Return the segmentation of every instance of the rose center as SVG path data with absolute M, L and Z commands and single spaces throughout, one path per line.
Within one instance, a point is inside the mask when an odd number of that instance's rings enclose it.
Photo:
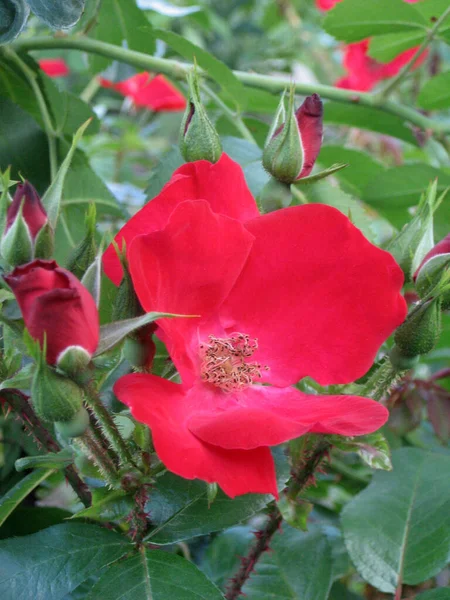
M 201 371 L 201 377 L 203 381 L 213 384 L 226 392 L 233 392 L 238 391 L 250 385 L 261 378 L 261 370 L 269 370 L 267 366 L 262 367 L 258 362 L 248 362 L 247 359 L 252 356 L 258 347 L 257 338 L 251 338 L 246 334 L 236 332 L 227 338 L 220 338 L 210 335 L 208 343 L 200 343 Z

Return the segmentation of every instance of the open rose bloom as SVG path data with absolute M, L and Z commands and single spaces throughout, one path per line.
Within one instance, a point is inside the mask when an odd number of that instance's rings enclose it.
M 323 385 L 349 383 L 367 373 L 381 344 L 404 319 L 407 310 L 400 292 L 403 281 L 402 273 L 390 254 L 370 244 L 342 213 L 331 207 L 319 204 L 291 207 L 261 216 L 245 181 L 242 169 L 224 153 L 216 165 L 202 160 L 179 167 L 161 193 L 132 218 L 115 238 L 120 248 L 125 240 L 130 270 L 137 295 L 145 310 L 197 316 L 159 320 L 157 334 L 164 342 L 180 376 L 181 384 L 148 374 L 131 374 L 120 378 L 114 389 L 120 400 L 129 406 L 134 417 L 151 428 L 155 448 L 165 467 L 184 478 L 217 482 L 230 497 L 249 492 L 278 493 L 270 447 L 310 432 L 355 436 L 373 432 L 385 423 L 388 410 L 371 399 L 345 395 L 316 396 L 303 393 L 293 386 L 306 375 Z M 122 269 L 112 246 L 104 256 L 105 271 L 116 285 L 121 281 Z
M 104 78 L 100 78 L 100 83 L 102 87 L 109 88 L 131 99 L 136 107 L 143 108 L 157 112 L 170 112 L 183 111 L 186 106 L 186 100 L 179 90 L 174 86 L 162 75 L 154 76 L 147 72 L 142 72 L 122 81 L 114 83 L 114 82 Z

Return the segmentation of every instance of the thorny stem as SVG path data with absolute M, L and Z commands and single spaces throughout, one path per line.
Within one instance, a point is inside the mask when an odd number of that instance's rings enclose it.
M 397 382 L 403 375 L 405 371 L 399 371 L 394 368 L 390 360 L 387 357 L 375 370 L 364 386 L 364 388 L 361 394 L 369 397 L 377 401 L 379 401 L 388 394 L 388 393 Z
M 107 43 L 83 37 L 60 37 L 56 38 L 42 37 L 35 37 L 14 42 L 13 47 L 18 51 L 27 51 L 58 48 L 65 49 L 74 49 L 100 55 L 115 60 L 126 63 L 141 69 L 157 71 L 178 79 L 185 79 L 188 71 L 192 68 L 192 64 L 151 56 Z M 314 83 L 295 83 L 295 89 L 297 93 L 306 95 L 316 93 L 325 98 L 339 102 L 354 104 L 370 107 L 380 111 L 396 115 L 425 130 L 429 130 L 438 136 L 450 133 L 450 123 L 429 118 L 418 111 L 396 102 L 386 99 L 380 99 L 379 95 L 372 93 L 352 91 Z M 239 71 L 234 71 L 235 77 L 245 85 L 266 90 L 273 93 L 282 93 L 292 82 L 288 76 L 284 77 L 267 76 Z M 204 76 L 210 77 L 205 71 Z
M 113 418 L 103 404 L 96 390 L 90 385 L 86 390 L 86 401 L 89 407 L 95 416 L 105 436 L 112 447 L 117 454 L 122 465 L 131 465 L 136 466 L 132 455 L 120 433 L 115 423 Z
M 226 600 L 234 600 L 242 594 L 242 588 L 249 577 L 261 555 L 268 549 L 270 541 L 281 525 L 283 518 L 278 508 L 274 507 L 264 528 L 256 533 L 256 541 L 249 551 L 246 556 L 242 558 L 240 567 L 233 578 L 231 579 L 225 595 Z M 315 471 L 326 455 L 330 447 L 330 443 L 322 437 L 317 443 L 312 452 L 307 459 L 302 461 L 300 465 L 294 470 L 290 483 L 284 492 L 290 500 L 294 500 L 310 483 Z
M 101 472 L 108 484 L 114 487 L 117 487 L 119 476 L 115 465 L 103 447 L 98 443 L 89 427 L 83 435 L 74 439 L 74 441 L 89 458 L 94 462 Z
M 416 62 L 425 51 L 436 35 L 440 27 L 450 14 L 450 5 L 436 21 L 433 27 L 429 31 L 425 39 L 409 61 L 400 71 L 386 86 L 380 93 L 380 98 L 383 99 L 387 98 L 402 82 L 408 75 Z
M 256 145 L 256 141 L 250 131 L 245 124 L 239 114 L 230 109 L 221 99 L 209 86 L 202 82 L 202 88 L 206 93 L 222 110 L 224 114 L 227 118 L 238 130 L 242 134 L 243 138 Z
M 42 424 L 25 396 L 18 391 L 13 389 L 6 389 L 1 391 L 1 396 L 21 419 L 26 427 L 31 433 L 38 444 L 43 446 L 48 452 L 57 453 L 61 451 L 61 448 Z M 85 507 L 90 507 L 92 498 L 89 489 L 79 476 L 74 467 L 70 465 L 64 469 L 66 478 Z

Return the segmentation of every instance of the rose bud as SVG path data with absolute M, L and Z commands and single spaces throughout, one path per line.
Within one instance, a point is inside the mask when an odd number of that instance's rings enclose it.
M 98 345 L 99 335 L 99 319 L 94 299 L 87 290 L 73 274 L 57 265 L 55 261 L 36 260 L 31 263 L 16 268 L 5 280 L 11 288 L 19 304 L 26 327 L 33 338 L 39 341 L 42 347 L 46 335 L 46 359 L 49 364 L 55 365 L 71 374 L 76 374 L 86 367 Z
M 394 337 L 395 345 L 390 354 L 391 361 L 396 368 L 396 358 L 400 362 L 401 358 L 410 359 L 429 352 L 433 349 L 440 335 L 441 323 L 441 303 L 439 297 L 415 306 L 406 319 L 404 323 L 400 325 L 395 332 Z
M 426 296 L 433 288 L 439 284 L 444 273 L 450 269 L 450 233 L 445 238 L 431 249 L 424 258 L 413 276 L 416 288 L 421 297 Z M 442 294 L 442 310 L 446 310 L 450 308 L 450 290 Z
M 189 101 L 182 121 L 180 133 L 180 150 L 186 162 L 193 162 L 199 160 L 206 160 L 212 163 L 216 163 L 219 159 L 222 153 L 222 148 L 219 136 L 209 118 L 201 101 L 198 77 L 195 68 L 188 73 L 189 95 Z
M 1 253 L 5 260 L 13 267 L 31 261 L 34 257 L 45 258 L 50 257 L 53 251 L 53 232 L 48 221 L 47 215 L 37 191 L 28 181 L 18 184 L 12 201 L 7 210 L 5 230 L 1 242 Z
M 263 158 L 263 166 L 272 176 L 284 183 L 290 184 L 310 174 L 320 151 L 323 134 L 323 103 L 317 94 L 307 97 L 298 110 L 294 112 L 294 88 L 291 88 L 287 113 L 285 122 L 279 125 L 280 116 L 284 116 L 284 105 L 285 99 L 283 95 L 264 149 Z

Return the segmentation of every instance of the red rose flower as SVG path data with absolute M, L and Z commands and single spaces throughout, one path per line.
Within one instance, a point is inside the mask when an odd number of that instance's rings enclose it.
M 340 88 L 349 89 L 359 91 L 370 91 L 378 83 L 383 80 L 395 76 L 405 66 L 418 50 L 418 47 L 412 48 L 403 52 L 390 62 L 383 64 L 368 56 L 369 38 L 355 43 L 344 46 L 344 66 L 348 74 L 337 81 L 335 85 Z M 319 10 L 327 11 L 333 8 L 340 0 L 316 0 L 316 5 Z M 424 52 L 415 63 L 414 68 L 418 68 L 426 58 L 428 52 Z M 407 3 L 415 3 L 421 0 L 403 0 Z
M 450 255 L 450 234 L 449 234 L 433 247 L 425 256 L 419 266 L 416 270 L 413 276 L 413 280 L 415 281 L 422 267 L 432 258 L 439 255 L 446 255 L 446 254 Z
M 135 75 L 123 81 L 116 83 L 100 77 L 100 82 L 103 87 L 113 89 L 124 96 L 131 98 L 136 106 L 146 108 L 156 112 L 165 111 L 181 111 L 185 109 L 186 105 L 186 101 L 183 95 L 162 75 L 158 75 L 154 77 L 149 72 L 144 72 Z
M 342 0 L 316 0 L 316 5 L 318 9 L 323 11 L 327 11 L 333 8 L 336 4 L 340 2 Z M 421 0 L 404 0 L 405 2 L 410 3 L 415 3 Z
M 348 74 L 337 81 L 335 85 L 341 88 L 359 91 L 370 91 L 378 83 L 383 80 L 395 76 L 409 61 L 415 54 L 418 48 L 412 48 L 403 52 L 393 60 L 386 64 L 380 63 L 368 56 L 369 39 L 350 44 L 344 47 L 344 59 L 343 63 L 348 73 Z M 415 63 L 414 68 L 419 67 L 426 58 L 427 53 L 423 53 Z
M 69 75 L 70 71 L 68 66 L 64 59 L 58 58 L 53 59 L 49 58 L 50 59 L 42 59 L 38 61 L 40 68 L 49 76 L 53 78 L 62 77 Z
M 35 188 L 27 181 L 18 184 L 12 201 L 7 210 L 5 233 L 10 229 L 17 217 L 17 216 L 22 205 L 22 216 L 28 228 L 32 240 L 34 241 L 37 235 L 48 220 L 47 215 L 40 198 Z
M 165 343 L 183 381 L 179 385 L 153 375 L 133 374 L 122 377 L 114 388 L 119 399 L 129 406 L 136 419 L 150 426 L 157 453 L 168 469 L 186 478 L 217 482 L 230 497 L 249 492 L 270 492 L 277 496 L 274 466 L 269 448 L 310 431 L 356 436 L 377 430 L 387 419 L 387 409 L 370 399 L 352 396 L 318 396 L 306 394 L 291 386 L 307 375 L 324 385 L 354 381 L 368 370 L 381 343 L 405 318 L 406 306 L 400 292 L 404 276 L 390 254 L 371 245 L 343 214 L 331 207 L 317 204 L 293 207 L 260 216 L 255 202 L 246 186 L 241 168 L 224 153 L 216 164 L 200 161 L 181 166 L 160 194 L 135 215 L 116 237 L 119 247 L 126 241 L 130 269 L 137 294 L 145 310 L 160 310 L 201 317 L 158 320 L 158 335 Z M 104 258 L 105 271 L 116 284 L 121 280 L 120 264 L 111 246 Z
M 94 300 L 88 291 L 72 273 L 58 266 L 55 261 L 37 260 L 16 268 L 11 274 L 4 278 L 13 291 L 21 310 L 25 324 L 32 337 L 42 343 L 45 335 L 47 346 L 47 363 L 57 364 L 68 349 L 76 347 L 91 356 L 97 348 L 99 337 L 99 326 L 98 313 Z

